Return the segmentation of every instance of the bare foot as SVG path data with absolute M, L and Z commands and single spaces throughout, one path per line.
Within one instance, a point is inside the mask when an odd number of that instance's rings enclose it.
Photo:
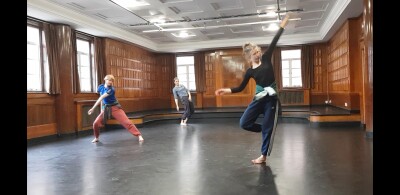
M 99 142 L 99 139 L 98 138 L 94 138 L 92 141 L 92 143 Z
M 261 164 L 266 162 L 266 157 L 265 157 L 262 155 L 256 159 L 253 159 L 252 162 L 254 164 Z
M 138 136 L 139 142 L 143 142 L 144 140 L 144 138 L 140 135 Z

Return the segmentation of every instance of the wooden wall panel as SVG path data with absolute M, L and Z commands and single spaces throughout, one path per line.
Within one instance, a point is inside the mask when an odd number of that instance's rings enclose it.
M 350 84 L 349 51 L 349 23 L 346 21 L 345 23 L 333 37 L 330 41 L 328 48 L 328 65 L 327 69 L 328 83 L 328 92 L 350 92 Z
M 312 93 L 310 99 L 310 105 L 324 105 L 325 103 L 326 100 L 327 102 L 328 97 L 326 93 Z
M 217 107 L 216 100 L 216 98 L 215 97 L 203 96 L 203 108 L 210 108 Z
M 217 77 L 217 69 L 216 54 L 214 51 L 205 52 L 205 91 L 202 95 L 202 108 L 216 107 L 216 100 L 215 91 L 217 88 Z
M 56 112 L 55 107 L 55 98 L 47 94 L 29 94 L 28 92 L 27 97 L 27 139 L 57 134 Z
M 231 49 L 229 50 L 221 50 L 216 52 L 215 61 L 216 89 L 223 88 L 230 88 L 239 86 L 243 78 L 245 73 L 249 66 L 245 61 L 242 55 L 242 49 Z M 255 84 L 254 80 L 250 80 L 250 81 L 246 87 L 242 92 L 221 96 L 216 96 L 216 101 L 217 107 L 231 107 L 235 106 L 239 107 L 246 106 L 251 102 L 255 92 Z
M 27 139 L 29 139 L 41 137 L 55 135 L 57 134 L 57 124 L 55 123 L 51 123 L 47 124 L 32 126 L 28 126 L 27 129 Z
M 49 124 L 56 123 L 55 110 L 55 98 L 47 94 L 28 94 L 27 99 L 27 127 L 32 126 Z
M 353 92 L 361 93 L 362 89 L 362 76 L 361 59 L 359 42 L 361 37 L 361 17 L 350 19 L 349 20 L 349 53 L 350 73 L 350 91 Z
M 361 101 L 356 99 L 356 97 L 360 98 L 361 88 L 361 60 L 359 43 L 361 27 L 361 22 L 360 17 L 347 20 L 335 34 L 329 42 L 327 48 L 328 53 L 327 76 L 328 87 L 327 90 L 327 100 L 331 101 L 329 104 L 351 110 L 359 110 Z
M 106 39 L 105 43 L 106 67 L 108 73 L 115 75 L 115 80 L 114 85 L 116 89 L 116 96 L 126 112 L 161 109 L 170 108 L 170 96 L 172 92 L 173 76 L 171 73 L 175 64 L 175 55 L 171 54 L 161 54 L 157 55 L 142 48 L 110 39 Z
M 326 44 L 317 44 L 312 47 L 314 56 L 313 57 L 314 66 L 313 69 L 313 85 L 311 89 L 311 93 L 317 93 L 326 92 L 327 84 L 326 76 L 327 70 L 326 71 L 327 65 L 327 57 L 326 48 L 327 48 Z
M 217 68 L 216 61 L 216 57 L 215 52 L 206 52 L 205 55 L 205 72 L 206 70 L 205 77 L 206 85 L 204 95 L 206 97 L 215 97 L 216 83 L 216 66 Z
M 362 117 L 365 125 L 366 131 L 372 133 L 373 131 L 373 71 L 373 0 L 364 0 L 364 7 L 362 17 L 362 25 L 363 29 L 362 29 L 363 47 L 362 64 L 362 94 L 363 94 L 362 98 L 363 106 Z

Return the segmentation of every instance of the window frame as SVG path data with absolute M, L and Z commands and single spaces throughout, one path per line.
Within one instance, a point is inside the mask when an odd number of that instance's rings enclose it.
M 292 47 L 290 48 L 282 48 L 281 51 L 281 75 L 282 89 L 302 89 L 303 87 L 303 83 L 302 76 L 303 78 L 302 71 L 302 67 L 303 69 L 301 62 L 302 64 L 302 51 L 300 47 Z M 300 77 L 301 85 L 299 86 L 293 86 L 292 83 L 293 78 L 292 75 L 292 69 L 293 71 L 292 65 L 292 61 L 294 61 L 295 60 L 299 60 L 300 62 Z M 283 72 L 283 63 L 284 61 L 288 61 L 289 63 L 289 82 L 290 86 L 284 86 L 283 79 L 288 77 L 284 77 Z M 300 54 L 300 58 L 291 58 L 283 59 L 282 56 L 282 52 L 286 51 L 290 51 L 288 50 L 299 50 Z
M 191 92 L 196 92 L 196 84 L 194 63 L 195 63 L 195 55 L 190 53 L 191 54 L 187 53 L 189 54 L 182 54 L 176 55 L 176 61 L 177 77 L 179 78 L 180 84 L 186 85 L 184 86 Z M 187 79 L 185 83 L 182 83 L 181 80 L 183 80 L 179 77 L 178 72 L 178 66 L 185 66 L 186 68 L 187 73 L 186 74 L 186 79 Z M 178 57 L 193 57 L 193 64 L 188 64 L 178 65 L 177 60 L 178 62 Z M 193 66 L 194 81 L 195 85 L 195 89 L 190 89 L 189 84 L 191 80 L 190 81 L 191 76 L 190 78 L 189 67 L 192 66 Z
M 90 35 L 83 33 L 84 32 L 75 31 L 76 33 L 75 42 L 76 40 L 76 63 L 80 88 L 79 93 L 86 93 L 84 94 L 91 93 L 96 93 L 97 87 L 95 82 L 96 80 L 96 74 L 97 70 L 95 64 L 95 57 L 94 48 L 95 50 L 94 41 L 94 37 Z M 82 91 L 82 83 L 80 71 L 81 67 L 79 63 L 80 56 L 79 55 L 80 51 L 79 53 L 77 46 L 77 41 L 79 40 L 89 42 L 89 51 L 88 56 L 89 54 L 90 78 L 90 91 Z
M 44 35 L 43 26 L 41 22 L 35 21 L 28 18 L 27 21 L 27 27 L 30 27 L 35 28 L 39 30 L 39 58 L 40 78 L 40 89 L 38 90 L 28 90 L 28 87 L 27 89 L 27 93 L 45 93 L 46 91 L 46 80 L 45 70 L 44 70 L 46 66 L 45 65 L 44 53 L 46 48 L 44 44 L 43 43 L 44 39 L 43 38 Z

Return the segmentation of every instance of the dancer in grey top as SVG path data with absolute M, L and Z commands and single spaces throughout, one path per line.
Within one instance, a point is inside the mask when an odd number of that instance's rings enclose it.
M 190 92 L 184 85 L 180 84 L 179 85 L 179 80 L 176 76 L 174 79 L 174 82 L 175 86 L 172 91 L 174 96 L 176 107 L 177 111 L 179 111 L 178 98 L 180 98 L 181 102 L 184 106 L 184 111 L 181 117 L 181 122 L 180 124 L 185 126 L 187 123 L 188 118 L 192 115 L 194 111 L 194 107 L 192 101 Z

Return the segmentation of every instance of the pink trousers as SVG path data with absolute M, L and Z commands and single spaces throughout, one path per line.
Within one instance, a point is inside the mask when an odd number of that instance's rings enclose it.
M 111 109 L 111 113 L 114 118 L 124 127 L 132 134 L 135 136 L 138 136 L 142 134 L 140 132 L 136 127 L 129 119 L 126 115 L 124 111 L 120 108 L 116 106 L 112 106 Z M 93 124 L 93 128 L 95 137 L 98 138 L 100 133 L 100 127 L 102 127 L 103 117 L 104 112 L 102 110 L 101 112 L 97 117 Z

